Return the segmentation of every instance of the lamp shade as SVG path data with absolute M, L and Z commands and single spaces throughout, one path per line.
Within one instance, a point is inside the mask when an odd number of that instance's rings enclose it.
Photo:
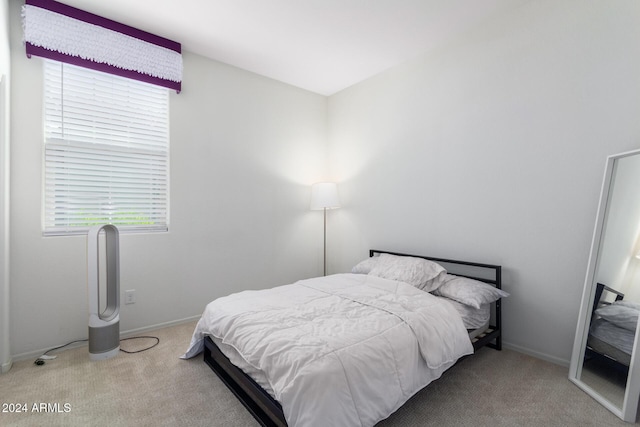
M 319 183 L 312 184 L 311 201 L 310 209 L 313 210 L 334 209 L 340 207 L 336 183 L 326 182 Z

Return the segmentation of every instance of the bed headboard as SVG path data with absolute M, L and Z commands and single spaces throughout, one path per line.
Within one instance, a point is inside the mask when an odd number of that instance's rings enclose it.
M 595 311 L 601 304 L 601 301 L 606 292 L 611 293 L 615 295 L 615 301 L 623 300 L 624 294 L 605 285 L 601 283 L 597 283 L 596 288 L 592 310 L 592 316 L 594 315 Z
M 394 255 L 416 257 L 426 259 L 443 265 L 449 273 L 470 278 L 494 285 L 496 288 L 501 289 L 502 287 L 501 266 L 497 265 L 465 261 L 447 259 L 420 255 L 415 255 L 374 249 L 370 249 L 369 257 L 384 253 Z
M 427 256 L 402 253 L 375 249 L 370 249 L 369 256 L 372 257 L 381 254 L 389 254 L 399 256 L 406 256 L 422 258 L 435 262 L 442 265 L 446 269 L 448 273 L 481 281 L 492 285 L 499 289 L 502 289 L 502 277 L 501 266 L 497 265 L 440 258 Z M 501 349 L 501 327 L 502 323 L 501 312 L 501 298 L 494 303 L 493 318 L 495 324 L 490 326 L 493 330 L 492 334 L 487 335 L 485 341 L 495 340 L 495 344 L 486 344 L 497 349 Z M 481 343 L 478 346 L 485 344 Z

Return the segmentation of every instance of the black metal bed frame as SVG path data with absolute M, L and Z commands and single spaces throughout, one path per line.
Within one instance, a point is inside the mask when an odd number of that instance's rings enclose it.
M 210 338 L 205 337 L 204 360 L 207 364 L 262 426 L 269 427 L 283 427 L 287 425 L 281 405 L 251 378 L 230 362 Z M 393 255 L 417 257 L 448 265 L 493 272 L 493 278 L 490 278 L 452 272 L 454 274 L 489 283 L 500 289 L 502 284 L 501 271 L 501 266 L 496 265 L 454 260 L 371 249 L 369 257 L 384 253 Z M 501 300 L 494 302 L 493 322 L 485 332 L 473 340 L 474 351 L 484 346 L 498 350 L 502 349 L 501 324 Z

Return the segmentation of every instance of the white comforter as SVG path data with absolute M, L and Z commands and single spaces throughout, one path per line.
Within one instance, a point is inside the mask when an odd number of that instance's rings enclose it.
M 204 336 L 211 335 L 234 347 L 249 365 L 264 372 L 276 399 L 281 403 L 286 420 L 290 426 L 370 426 L 387 417 L 427 383 L 420 383 L 415 378 L 424 376 L 405 371 L 404 365 L 415 365 L 415 359 L 436 373 L 431 378 L 436 378 L 460 357 L 472 353 L 473 349 L 460 317 L 451 305 L 408 284 L 367 275 L 341 274 L 306 280 L 268 290 L 240 292 L 211 302 L 198 323 L 185 358 L 193 357 L 204 349 Z

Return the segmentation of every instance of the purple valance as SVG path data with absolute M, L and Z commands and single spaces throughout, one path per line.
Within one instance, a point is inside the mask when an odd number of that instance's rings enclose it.
M 147 82 L 180 91 L 182 78 L 182 65 L 181 44 L 52 0 L 26 0 L 23 9 L 23 23 L 27 56 L 35 55 Z

